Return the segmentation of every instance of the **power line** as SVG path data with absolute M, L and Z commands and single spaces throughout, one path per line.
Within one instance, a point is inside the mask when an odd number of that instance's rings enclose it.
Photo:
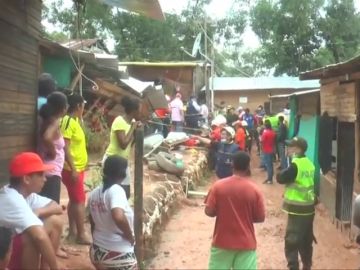
M 194 20 L 200 28 L 200 29 L 204 34 L 206 39 L 210 42 L 212 46 L 216 46 L 215 45 L 212 39 L 210 38 L 205 30 L 201 24 L 202 23 L 200 23 L 193 17 Z M 253 77 L 251 76 L 242 70 L 240 70 L 240 69 L 236 67 L 231 67 L 238 71 L 243 75 L 247 77 Z M 228 60 L 226 56 L 224 56 L 224 55 L 221 51 L 217 51 L 217 52 L 224 60 Z

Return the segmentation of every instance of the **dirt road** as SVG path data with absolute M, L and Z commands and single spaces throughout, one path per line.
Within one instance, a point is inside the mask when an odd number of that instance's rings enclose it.
M 162 234 L 157 256 L 153 259 L 149 265 L 148 269 L 206 269 L 207 265 L 212 234 L 214 224 L 214 220 L 204 215 L 202 201 L 197 199 L 197 206 L 182 206 L 175 216 L 170 220 Z M 283 187 L 277 184 L 271 185 L 263 185 L 262 183 L 265 178 L 265 173 L 259 169 L 252 169 L 253 180 L 259 185 L 264 194 L 266 202 L 266 221 L 262 224 L 256 225 L 256 233 L 258 244 L 258 267 L 261 269 L 286 269 L 286 261 L 284 255 L 284 243 L 283 239 L 286 225 L 286 215 L 280 210 L 281 206 Z M 318 244 L 314 246 L 314 256 L 313 265 L 314 269 L 355 269 L 359 267 L 359 249 L 348 249 L 343 246 L 349 243 L 346 237 L 341 234 L 335 227 L 327 215 L 324 211 L 318 211 L 315 220 L 315 229 L 314 229 Z M 253 165 L 256 168 L 256 160 Z

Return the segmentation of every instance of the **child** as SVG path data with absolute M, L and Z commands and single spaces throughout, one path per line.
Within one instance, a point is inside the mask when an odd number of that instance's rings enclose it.
M 221 140 L 217 147 L 215 171 L 218 178 L 219 179 L 230 177 L 233 173 L 232 168 L 232 155 L 239 151 L 239 146 L 234 141 L 235 132 L 233 128 L 227 126 L 222 128 L 221 135 Z M 196 136 L 200 141 L 207 145 L 211 145 L 211 140 L 197 136 Z

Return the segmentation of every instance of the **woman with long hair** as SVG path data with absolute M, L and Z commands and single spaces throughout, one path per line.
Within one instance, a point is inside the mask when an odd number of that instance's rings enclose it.
M 89 197 L 88 205 L 90 212 L 90 222 L 93 239 L 93 243 L 90 249 L 90 257 L 93 264 L 97 269 L 126 269 L 128 270 L 137 269 L 137 263 L 134 251 L 134 245 L 133 222 L 134 216 L 133 211 L 128 202 L 125 192 L 121 186 L 122 183 L 126 177 L 126 172 L 128 165 L 127 160 L 117 155 L 113 155 L 106 158 L 103 168 L 103 184 L 92 191 Z
M 46 103 L 41 108 L 39 114 L 40 117 L 39 122 L 38 147 L 38 152 L 44 163 L 53 165 L 54 169 L 46 173 L 46 178 L 47 180 L 40 194 L 45 197 L 49 198 L 58 203 L 60 202 L 61 178 L 61 174 L 63 169 L 65 158 L 65 142 L 60 130 L 59 126 L 61 118 L 66 114 L 67 106 L 67 98 L 62 92 L 54 92 L 48 96 Z
M 124 158 L 128 160 L 130 155 L 131 145 L 133 141 L 134 137 L 134 132 L 136 128 L 141 123 L 137 121 L 139 119 L 140 111 L 140 104 L 138 100 L 126 96 L 121 99 L 121 104 L 124 108 L 125 112 L 125 116 L 117 116 L 113 122 L 111 128 L 109 145 L 106 150 L 105 154 L 103 158 L 103 164 L 108 156 L 117 155 Z M 128 199 L 130 196 L 130 187 L 131 179 L 129 165 L 126 170 L 126 177 L 121 185 L 124 189 Z
M 68 98 L 69 107 L 66 115 L 62 119 L 60 125 L 61 131 L 65 140 L 66 148 L 69 157 L 64 166 L 62 173 L 62 180 L 67 189 L 69 198 L 68 208 L 69 228 L 69 239 L 74 239 L 75 237 L 77 243 L 87 245 L 91 244 L 90 239 L 86 236 L 84 224 L 85 216 L 85 202 L 86 198 L 84 186 L 84 175 L 88 159 L 85 134 L 82 127 L 82 118 L 85 102 L 82 96 L 76 94 L 72 94 Z

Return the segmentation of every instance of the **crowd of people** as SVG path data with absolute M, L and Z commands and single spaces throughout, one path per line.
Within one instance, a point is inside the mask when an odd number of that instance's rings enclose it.
M 89 195 L 88 205 L 92 237 L 88 236 L 85 229 L 86 197 L 84 185 L 85 173 L 88 163 L 87 145 L 82 116 L 86 102 L 83 97 L 75 93 L 64 94 L 56 89 L 56 83 L 50 74 L 42 74 L 39 80 L 37 152 L 25 152 L 15 155 L 9 165 L 10 180 L 8 184 L 0 190 L 0 201 L 2 208 L 0 215 L 0 269 L 58 269 L 56 257 L 67 258 L 68 254 L 60 242 L 64 224 L 64 210 L 60 205 L 61 182 L 66 187 L 69 200 L 66 208 L 68 217 L 69 229 L 67 240 L 82 245 L 90 245 L 90 258 L 96 269 L 137 269 L 137 263 L 134 252 L 133 213 L 128 201 L 130 194 L 130 173 L 128 161 L 136 127 L 140 125 L 138 121 L 140 103 L 136 100 L 124 96 L 121 102 L 126 115 L 115 118 L 111 128 L 110 141 L 103 158 L 103 183 Z
M 67 209 L 69 228 L 68 240 L 78 244 L 90 246 L 90 259 L 96 269 L 137 269 L 137 262 L 134 251 L 133 211 L 129 204 L 131 173 L 129 167 L 130 150 L 133 143 L 135 129 L 140 126 L 140 103 L 126 96 L 120 101 L 125 113 L 113 121 L 109 135 L 110 141 L 102 160 L 102 183 L 89 194 L 87 203 L 84 187 L 85 170 L 88 162 L 87 145 L 82 118 L 86 101 L 82 96 L 72 93 L 68 95 L 56 90 L 56 83 L 48 73 L 39 78 L 37 153 L 25 152 L 15 155 L 9 165 L 10 183 L 0 190 L 0 203 L 2 207 L 0 214 L 0 269 L 58 269 L 56 257 L 67 257 L 66 251 L 62 246 L 61 239 L 64 223 L 63 217 L 64 211 L 60 205 L 61 182 L 65 185 L 69 198 Z M 300 254 L 305 269 L 310 269 L 312 257 L 313 225 L 315 200 L 313 179 L 315 168 L 305 154 L 307 147 L 306 140 L 297 137 L 287 143 L 287 129 L 284 117 L 267 118 L 261 105 L 253 115 L 249 110 L 229 108 L 211 120 L 211 134 L 207 137 L 192 135 L 209 147 L 209 163 L 219 179 L 212 186 L 206 198 L 205 214 L 216 218 L 216 222 L 208 269 L 256 269 L 256 242 L 253 223 L 263 222 L 265 218 L 264 198 L 256 185 L 251 179 L 250 158 L 253 144 L 257 145 L 257 151 L 267 171 L 267 178 L 264 183 L 272 183 L 274 174 L 273 161 L 277 153 L 281 160 L 277 181 L 286 185 L 283 210 L 289 214 L 285 240 L 285 251 L 289 269 L 299 269 L 298 254 Z M 185 111 L 180 92 L 176 94 L 170 105 L 172 125 L 175 131 L 182 131 L 185 125 L 193 135 L 200 125 L 209 121 L 209 112 L 205 104 L 199 105 L 194 97 L 190 98 Z M 92 236 L 87 235 L 85 228 L 85 209 L 87 204 Z M 289 152 L 293 159 L 288 162 Z

